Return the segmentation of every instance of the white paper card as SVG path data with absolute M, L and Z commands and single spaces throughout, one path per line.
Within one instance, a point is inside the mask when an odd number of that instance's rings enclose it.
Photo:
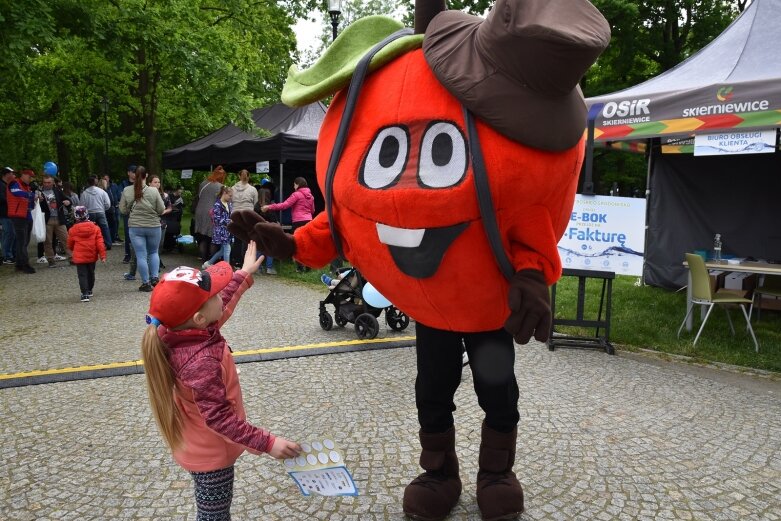
M 302 452 L 295 458 L 284 459 L 285 468 L 299 487 L 302 493 L 306 496 L 313 494 L 328 496 L 350 495 L 357 496 L 358 492 L 352 477 L 344 462 L 343 454 L 331 439 L 327 439 L 301 443 Z

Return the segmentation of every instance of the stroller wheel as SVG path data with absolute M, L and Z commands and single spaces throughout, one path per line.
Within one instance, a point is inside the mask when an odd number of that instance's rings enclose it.
M 389 306 L 385 311 L 385 319 L 389 327 L 395 331 L 403 331 L 409 324 L 409 317 L 401 311 L 393 306 Z
M 348 323 L 348 319 L 343 316 L 340 312 L 336 312 L 338 313 L 335 313 L 335 319 L 336 323 L 338 326 L 343 327 Z
M 333 320 L 330 314 L 326 311 L 321 311 L 319 318 L 319 322 L 322 329 L 328 331 L 332 329 L 333 325 Z
M 355 330 L 358 337 L 362 339 L 372 339 L 376 337 L 379 331 L 379 325 L 377 319 L 372 315 L 368 313 L 362 313 L 355 319 Z

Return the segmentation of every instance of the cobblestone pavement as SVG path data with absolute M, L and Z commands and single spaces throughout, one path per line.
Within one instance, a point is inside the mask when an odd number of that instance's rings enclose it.
M 536 343 L 517 348 L 516 368 L 521 396 L 518 453 L 515 467 L 527 495 L 525 519 L 584 520 L 640 519 L 745 520 L 781 520 L 781 385 L 780 380 L 686 365 L 621 352 L 613 357 L 591 350 L 549 350 Z M 404 485 L 418 472 L 414 392 L 415 348 L 396 348 L 241 364 L 240 376 L 249 418 L 281 435 L 304 441 L 329 436 L 341 446 L 361 494 L 354 498 L 303 497 L 276 460 L 246 454 L 238 461 L 233 514 L 236 520 L 402 520 L 401 497 Z M 138 375 L 0 389 L 2 462 L 0 469 L 0 520 L 194 520 L 190 477 L 172 462 L 157 433 L 146 402 L 143 377 Z M 122 267 L 99 268 L 95 302 L 76 303 L 75 278 L 56 282 L 55 270 L 20 278 L 0 271 L 1 299 L 19 304 L 1 309 L 3 372 L 137 358 L 137 340 L 145 298 L 111 275 Z M 247 293 L 225 333 L 232 345 L 251 348 L 332 340 L 339 335 L 354 339 L 352 331 L 321 331 L 311 304 L 323 296 L 315 290 L 265 277 Z M 449 520 L 479 520 L 474 494 L 481 414 L 472 390 L 471 376 L 466 368 L 456 399 L 457 442 L 465 491 Z M 7 324 L 24 324 L 24 317 L 39 318 L 21 334 L 6 337 Z

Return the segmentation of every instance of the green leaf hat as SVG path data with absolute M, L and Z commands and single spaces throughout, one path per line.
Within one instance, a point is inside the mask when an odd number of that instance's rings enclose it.
M 384 16 L 369 16 L 360 19 L 346 27 L 319 59 L 309 68 L 301 71 L 294 65 L 290 67 L 281 97 L 282 102 L 289 106 L 302 106 L 323 99 L 348 85 L 358 62 L 373 46 L 403 27 L 400 22 Z M 369 72 L 373 71 L 401 55 L 422 46 L 423 34 L 415 34 L 401 37 L 382 48 L 370 61 Z

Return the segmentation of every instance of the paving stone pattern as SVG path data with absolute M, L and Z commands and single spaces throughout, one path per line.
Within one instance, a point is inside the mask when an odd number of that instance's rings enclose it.
M 527 495 L 525 519 L 580 520 L 781 520 L 781 385 L 778 380 L 659 361 L 622 353 L 613 357 L 591 350 L 548 350 L 540 343 L 517 348 L 516 371 L 522 398 L 516 470 Z M 279 461 L 246 454 L 238 461 L 232 517 L 237 520 L 401 520 L 402 489 L 418 472 L 417 424 L 414 404 L 415 348 L 396 348 L 241 364 L 240 376 L 249 419 L 283 436 L 304 441 L 329 436 L 341 446 L 361 494 L 354 498 L 303 497 Z M 0 468 L 0 519 L 9 521 L 68 520 L 195 520 L 190 476 L 173 463 L 160 438 L 148 408 L 142 375 L 0 389 L 2 464 Z M 53 277 L 56 268 L 24 278 L 24 288 L 14 274 L 0 273 L 0 299 L 17 303 L 22 315 L 1 308 L 3 371 L 124 360 L 134 358 L 145 297 L 109 275 L 118 268 L 99 269 L 94 303 L 76 302 L 75 275 L 43 292 L 36 277 Z M 230 342 L 249 348 L 328 341 L 341 334 L 352 340 L 352 332 L 321 331 L 311 304 L 323 296 L 314 289 L 262 278 L 252 290 L 260 302 L 266 293 L 277 292 L 273 308 L 242 302 L 225 333 Z M 481 416 L 467 367 L 456 398 L 457 445 L 465 491 L 449 520 L 479 520 L 474 494 Z M 17 333 L 6 339 L 7 324 L 18 324 L 19 316 L 32 318 L 26 336 Z M 30 286 L 40 293 L 31 298 Z

